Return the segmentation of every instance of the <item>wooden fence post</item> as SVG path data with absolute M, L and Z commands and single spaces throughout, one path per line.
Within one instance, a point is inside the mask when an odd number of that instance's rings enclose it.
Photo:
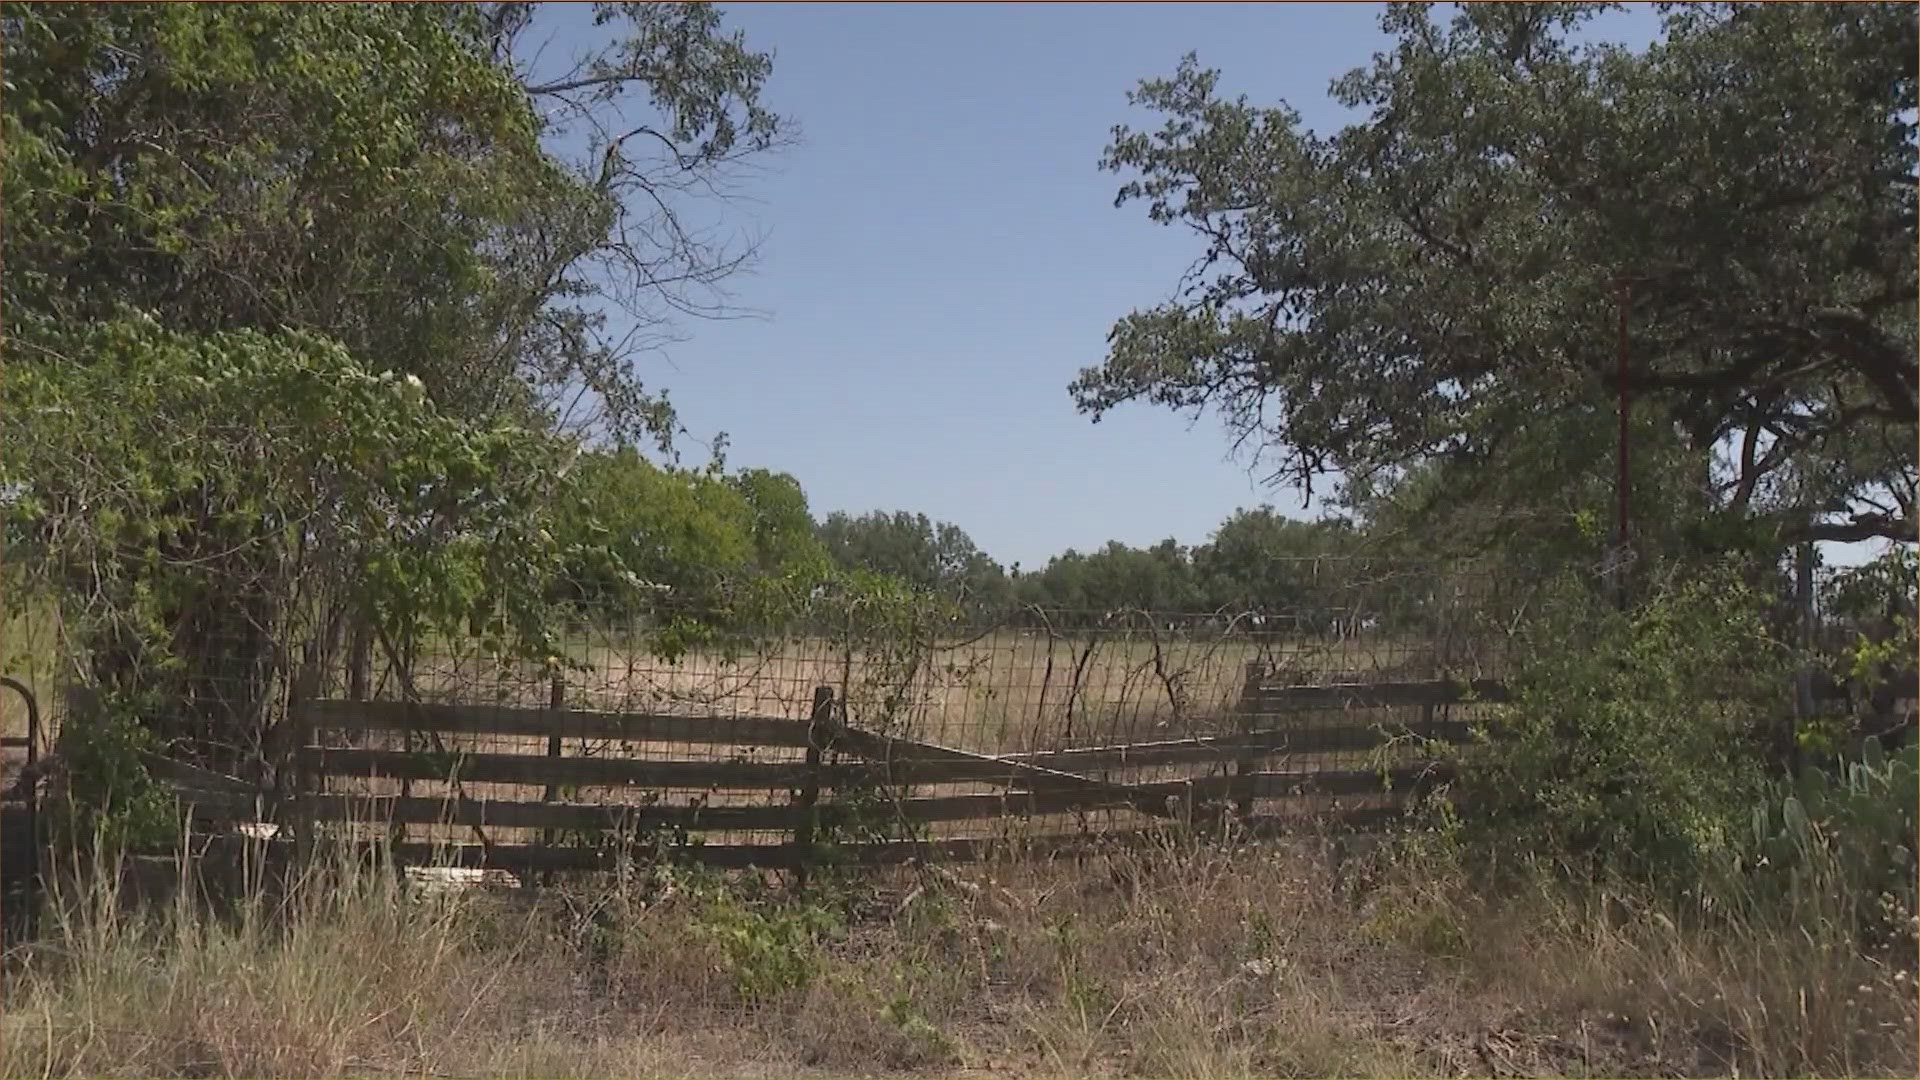
M 1269 670 L 1265 661 L 1256 659 L 1247 662 L 1238 725 L 1241 734 L 1247 734 L 1257 727 L 1260 713 L 1260 691 Z M 1235 809 L 1243 825 L 1252 818 L 1253 794 L 1250 777 L 1257 769 L 1257 759 L 1244 757 L 1237 760 L 1235 766 Z
M 829 686 L 816 686 L 814 693 L 809 723 L 804 776 L 796 804 L 803 811 L 795 826 L 793 843 L 795 850 L 794 879 L 798 887 L 805 888 L 815 833 L 816 814 L 821 785 L 824 751 L 831 744 L 834 725 L 834 689 Z
M 352 617 L 352 628 L 350 632 L 347 665 L 347 699 L 355 701 L 368 700 L 372 660 L 372 636 L 369 624 L 364 616 L 357 614 Z
M 564 671 L 556 670 L 551 677 L 549 692 L 549 708 L 556 713 L 565 708 L 566 688 Z M 556 715 L 551 721 L 556 725 L 548 736 L 546 753 L 549 758 L 563 757 L 563 740 L 558 725 L 560 720 Z M 549 783 L 544 789 L 543 801 L 550 804 L 559 800 L 559 785 Z M 548 829 L 542 832 L 542 843 L 550 847 L 557 842 L 556 830 Z M 542 885 L 553 885 L 554 873 L 549 871 L 540 876 Z
M 282 752 L 282 765 L 292 763 L 287 803 L 292 809 L 295 846 L 296 872 L 303 872 L 311 866 L 318 815 L 312 812 L 315 801 L 310 797 L 319 793 L 319 776 L 312 768 L 306 748 L 316 745 L 317 721 L 312 710 L 305 706 L 311 699 L 297 693 L 289 703 L 288 726 L 290 733 L 289 745 Z

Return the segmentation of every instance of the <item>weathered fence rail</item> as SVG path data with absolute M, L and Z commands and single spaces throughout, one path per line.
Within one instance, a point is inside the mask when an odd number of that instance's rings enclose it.
M 819 688 L 807 717 L 617 713 L 572 709 L 323 700 L 296 705 L 280 783 L 270 790 L 161 758 L 151 763 L 201 821 L 229 824 L 268 820 L 301 836 L 323 827 L 374 826 L 398 858 L 521 872 L 606 869 L 625 859 L 671 855 L 716 866 L 804 868 L 826 859 L 882 863 L 912 858 L 967 859 L 994 851 L 1061 852 L 1126 838 L 1167 819 L 1216 822 L 1230 804 L 1254 830 L 1312 821 L 1371 828 L 1405 812 L 1408 800 L 1453 776 L 1447 761 L 1387 752 L 1402 744 L 1460 743 L 1471 737 L 1472 721 L 1451 716 L 1454 707 L 1509 701 L 1502 683 L 1445 681 L 1278 685 L 1252 664 L 1239 703 L 1210 722 L 1224 731 L 1154 741 L 991 755 L 854 728 L 838 721 L 831 688 Z M 979 822 L 1032 825 L 987 836 L 949 835 L 958 827 Z M 846 830 L 878 820 L 895 839 L 859 840 Z M 1376 755 L 1364 769 L 1345 759 L 1357 751 Z M 1903 699 L 1915 696 L 1911 674 L 1895 690 Z M 1382 716 L 1382 710 L 1418 710 L 1417 718 Z M 725 756 L 693 757 L 694 749 L 718 747 Z M 1845 689 L 1825 684 L 1815 696 L 1844 695 Z M 421 828 L 455 834 L 417 840 Z
M 559 730 L 567 739 L 805 748 L 808 744 L 808 721 L 776 717 L 609 713 L 560 708 L 516 708 L 407 702 L 319 700 L 301 704 L 296 723 L 346 734 L 412 730 L 444 733 L 547 738 Z
M 1253 679 L 1222 734 L 1035 752 L 986 754 L 846 726 L 836 721 L 832 690 L 821 688 L 806 718 L 601 712 L 577 709 L 323 700 L 296 705 L 279 788 L 269 791 L 177 762 L 152 762 L 202 822 L 226 824 L 267 820 L 298 833 L 331 826 L 378 825 L 399 857 L 520 871 L 606 868 L 671 836 L 674 854 L 716 866 L 802 867 L 823 858 L 882 863 L 907 858 L 971 858 L 991 850 L 1064 851 L 1123 838 L 1158 820 L 1193 817 L 1196 807 L 1386 796 L 1387 803 L 1350 808 L 1319 806 L 1351 823 L 1368 824 L 1399 810 L 1398 799 L 1447 777 L 1445 767 L 1431 762 L 1376 768 L 1299 767 L 1298 758 L 1385 747 L 1395 738 L 1465 738 L 1462 721 L 1384 725 L 1360 710 L 1496 699 L 1499 687 L 1408 683 L 1331 686 L 1265 686 Z M 911 840 L 818 842 L 877 818 Z M 1035 823 L 1021 835 L 955 836 L 938 833 L 968 823 Z M 417 828 L 469 831 L 460 839 L 413 840 Z M 1293 715 L 1333 711 L 1342 717 L 1335 723 L 1287 723 Z M 689 751 L 718 747 L 721 756 L 694 757 Z M 1142 775 L 1185 766 L 1186 776 Z

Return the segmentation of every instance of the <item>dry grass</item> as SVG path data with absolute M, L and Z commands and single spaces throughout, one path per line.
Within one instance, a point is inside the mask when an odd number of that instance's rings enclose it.
M 1573 900 L 1544 888 L 1492 900 L 1470 890 L 1438 860 L 1347 858 L 1337 874 L 1318 846 L 1302 842 L 1235 849 L 1180 843 L 1058 862 L 923 871 L 821 887 L 804 903 L 757 879 L 671 874 L 529 894 L 476 892 L 407 900 L 391 875 L 353 865 L 323 867 L 281 907 L 259 898 L 217 918 L 180 901 L 137 913 L 102 883 L 68 897 L 41 943 L 10 958 L 0 1039 L 0 1075 L 145 1075 L 787 1076 L 794 1075 L 1150 1076 L 1347 1075 L 1914 1075 L 1916 1026 L 1910 946 L 1897 967 L 1805 926 L 1735 923 L 1709 928 L 1652 907 Z
M 1231 731 L 1251 721 L 1240 709 L 1248 662 L 1259 657 L 1278 679 L 1306 682 L 1431 674 L 1431 646 L 1383 636 L 1349 639 L 1145 632 L 1061 635 L 1003 630 L 901 655 L 844 651 L 823 637 L 759 643 L 738 654 L 693 651 L 670 662 L 597 633 L 571 641 L 574 666 L 565 672 L 564 701 L 578 707 L 685 715 L 690 726 L 731 715 L 806 717 L 817 686 L 831 686 L 856 724 L 989 753 L 1156 740 Z M 457 643 L 442 640 L 412 673 L 415 686 L 430 698 L 465 703 L 542 706 L 552 699 L 554 671 L 532 664 L 504 664 L 460 653 Z M 672 742 L 585 745 L 565 739 L 564 752 L 652 759 L 798 761 L 802 750 Z M 697 798 L 707 805 L 786 803 L 789 791 L 649 791 L 594 787 L 573 792 L 574 799 L 619 804 L 658 797 L 664 806 Z M 1348 727 L 1415 721 L 1420 709 L 1293 713 L 1259 723 Z M 1268 756 L 1268 767 L 1292 770 L 1376 768 L 1387 756 L 1369 750 Z M 1147 818 L 1122 809 L 1094 811 L 1088 823 L 1070 815 L 1018 826 L 1039 833 L 1140 827 Z M 1108 770 L 1101 778 L 1121 782 L 1173 781 L 1217 774 L 1233 767 L 1232 761 Z M 444 738 L 453 751 L 540 754 L 546 749 L 541 737 L 472 734 Z M 999 836 L 1006 822 L 971 821 L 934 825 L 932 838 Z M 466 782 L 460 790 L 471 797 L 530 798 L 539 788 Z M 465 828 L 408 826 L 409 839 L 466 842 L 473 838 Z M 994 785 L 967 782 L 917 787 L 913 795 L 992 794 Z M 401 790 L 398 781 L 335 780 L 337 788 L 390 794 Z M 782 834 L 708 834 L 712 843 L 778 843 Z M 537 834 L 493 829 L 489 838 L 499 843 L 532 842 Z M 422 797 L 447 793 L 447 785 L 416 781 L 407 790 Z M 1259 814 L 1284 809 L 1274 800 L 1254 807 Z
M 1262 660 L 1283 680 L 1306 681 L 1432 676 L 1442 669 L 1477 674 L 1483 658 L 1462 653 L 1442 660 L 1433 643 L 1377 635 L 1350 639 L 1132 632 L 1070 636 L 1005 630 L 933 645 L 912 655 L 846 647 L 821 637 L 757 643 L 739 656 L 711 650 L 691 652 L 670 662 L 609 635 L 594 633 L 568 643 L 567 701 L 590 708 L 805 718 L 816 686 L 834 687 L 855 723 L 990 754 L 1179 736 L 1214 729 L 1240 696 L 1248 660 Z M 413 678 L 423 693 L 452 700 L 540 706 L 550 699 L 550 674 L 536 665 L 499 664 L 443 645 L 439 654 L 420 662 Z

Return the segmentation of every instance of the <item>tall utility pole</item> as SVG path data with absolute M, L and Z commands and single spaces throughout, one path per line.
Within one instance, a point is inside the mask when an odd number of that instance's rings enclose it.
M 1618 280 L 1618 365 L 1617 369 L 1618 425 L 1616 491 L 1616 527 L 1614 556 L 1611 561 L 1615 568 L 1618 606 L 1623 610 L 1627 607 L 1628 587 L 1627 563 L 1629 550 L 1629 377 L 1628 354 L 1628 308 L 1630 297 L 1630 284 L 1624 277 Z
M 1814 576 L 1817 554 L 1812 541 L 1803 541 L 1797 546 L 1795 554 L 1795 612 L 1797 623 L 1797 642 L 1801 650 L 1800 666 L 1794 677 L 1794 694 L 1793 729 L 1786 733 L 1782 757 L 1791 777 L 1798 774 L 1801 764 L 1798 735 L 1803 725 L 1813 718 L 1816 709 L 1813 694 L 1813 670 L 1810 663 L 1815 636 L 1816 622 Z

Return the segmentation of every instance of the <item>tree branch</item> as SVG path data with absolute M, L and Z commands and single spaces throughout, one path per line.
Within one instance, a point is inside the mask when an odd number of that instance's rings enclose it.
M 1920 540 L 1920 525 L 1911 518 L 1895 518 L 1881 513 L 1854 514 L 1846 521 L 1816 522 L 1786 530 L 1791 540 L 1846 542 L 1857 542 L 1875 539 L 1884 539 L 1910 543 Z

